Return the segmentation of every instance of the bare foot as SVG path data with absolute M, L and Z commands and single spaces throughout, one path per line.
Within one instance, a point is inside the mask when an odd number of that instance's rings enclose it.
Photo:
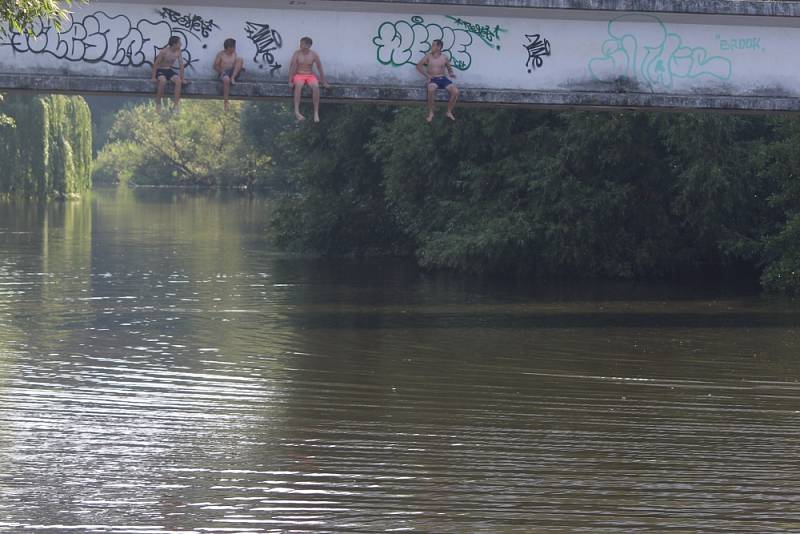
M 448 111 L 446 114 L 446 117 L 453 121 L 456 121 L 456 119 L 452 112 Z
M 315 123 L 319 123 L 320 122 L 320 118 L 319 115 L 315 114 L 314 117 L 314 121 Z
M 430 112 L 427 117 L 426 120 L 428 123 L 431 123 L 434 117 L 434 113 L 432 112 Z
M 295 112 L 295 115 L 296 119 L 298 122 L 306 120 L 305 119 L 305 117 L 301 114 L 299 112 Z

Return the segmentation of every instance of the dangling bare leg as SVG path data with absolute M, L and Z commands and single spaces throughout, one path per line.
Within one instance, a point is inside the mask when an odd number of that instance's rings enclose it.
M 226 75 L 222 77 L 223 89 L 224 109 L 227 113 L 230 108 L 229 101 L 230 87 L 232 83 L 232 79 Z
M 437 87 L 436 83 L 431 83 L 427 85 L 428 95 L 428 101 L 427 99 L 428 107 L 428 113 L 426 121 L 430 123 L 434 119 L 435 98 Z
M 320 120 L 319 114 L 320 96 L 320 90 L 318 82 L 311 82 L 310 85 L 312 92 L 312 96 L 314 112 L 314 122 L 319 124 Z
M 455 121 L 456 119 L 453 113 L 454 108 L 458 100 L 459 94 L 459 90 L 456 86 L 452 84 L 448 86 L 447 90 L 450 96 L 446 115 L 450 120 Z
M 231 78 L 231 84 L 235 84 L 240 73 L 243 69 L 243 58 L 237 58 L 235 62 L 234 69 Z
M 174 90 L 174 99 L 175 97 L 174 111 L 179 114 L 180 108 L 181 90 L 183 85 L 182 80 L 179 76 L 173 76 L 173 82 L 175 87 Z
M 165 88 L 167 81 L 165 76 L 162 75 L 157 78 L 157 90 L 155 100 L 156 98 L 156 111 L 160 113 L 162 110 L 163 97 Z
M 299 108 L 302 92 L 303 84 L 295 82 L 294 87 L 294 110 L 295 116 L 298 121 L 302 121 L 305 120 L 304 116 L 300 113 Z

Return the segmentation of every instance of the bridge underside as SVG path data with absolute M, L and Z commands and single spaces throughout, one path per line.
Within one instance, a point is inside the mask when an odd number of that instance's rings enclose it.
M 707 110 L 742 112 L 800 112 L 800 99 L 759 95 L 743 96 L 688 94 L 667 94 L 630 92 L 624 91 L 625 83 L 609 84 L 607 91 L 527 91 L 469 87 L 461 89 L 460 104 L 471 106 L 498 106 L 530 108 L 627 109 L 684 111 Z M 0 90 L 13 92 L 74 94 L 83 95 L 154 96 L 155 83 L 148 79 L 135 78 L 59 75 L 0 74 Z M 322 89 L 322 102 L 352 103 L 362 101 L 366 102 L 403 104 L 424 103 L 426 96 L 425 87 L 379 85 L 371 86 L 352 84 L 332 84 L 329 89 Z M 292 93 L 286 82 L 253 82 L 241 81 L 231 88 L 231 100 L 290 99 Z M 221 83 L 201 78 L 192 82 L 182 90 L 185 98 L 221 98 Z M 438 100 L 445 100 L 447 95 L 440 90 Z M 171 86 L 167 86 L 166 95 L 171 96 Z

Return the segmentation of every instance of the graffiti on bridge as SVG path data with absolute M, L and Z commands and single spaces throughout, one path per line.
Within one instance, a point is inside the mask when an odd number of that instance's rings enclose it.
M 457 17 L 447 16 L 447 18 L 453 21 L 455 25 L 459 26 L 472 34 L 477 36 L 486 44 L 500 50 L 501 46 L 499 43 L 501 37 L 500 33 L 509 31 L 497 25 L 493 28 L 489 24 L 482 25 L 477 23 L 473 23 Z M 494 44 L 496 40 L 499 44 Z
M 720 50 L 725 51 L 755 51 L 759 50 L 766 53 L 766 49 L 761 46 L 761 40 L 759 37 L 739 38 L 722 39 L 718 33 L 715 37 L 719 42 Z
M 47 54 L 69 62 L 103 63 L 120 67 L 139 67 L 152 64 L 152 60 L 159 49 L 165 46 L 169 38 L 174 35 L 181 37 L 183 45 L 182 57 L 186 66 L 191 67 L 196 61 L 190 51 L 190 41 L 202 41 L 203 30 L 172 25 L 171 21 L 140 19 L 134 22 L 125 15 L 110 16 L 101 10 L 77 19 L 71 13 L 59 32 L 50 21 L 41 18 L 34 23 L 31 36 L 11 30 L 6 35 L 7 42 L 0 41 L 0 45 L 11 46 L 15 53 Z
M 208 38 L 214 28 L 219 29 L 219 26 L 214 23 L 213 19 L 206 20 L 202 17 L 198 15 L 187 15 L 166 7 L 163 7 L 160 13 L 162 19 L 169 19 L 173 24 L 185 29 L 194 34 L 198 33 L 204 38 Z
M 526 66 L 528 73 L 532 73 L 536 69 L 542 67 L 543 63 L 543 57 L 551 55 L 551 49 L 549 40 L 542 38 L 540 34 L 525 34 L 528 43 L 522 46 L 527 50 L 528 56 Z
M 634 79 L 654 87 L 671 88 L 676 78 L 693 79 L 704 77 L 725 81 L 732 77 L 732 63 L 730 59 L 719 56 L 710 56 L 706 48 L 685 46 L 681 36 L 668 30 L 660 19 L 651 15 L 634 14 L 621 16 L 610 20 L 608 24 L 609 39 L 601 45 L 601 56 L 592 58 L 588 66 L 590 73 L 595 79 L 606 81 L 623 77 Z
M 253 58 L 254 62 L 262 69 L 266 67 L 270 68 L 270 75 L 274 75 L 274 73 L 282 67 L 275 58 L 273 52 L 282 48 L 282 36 L 268 24 L 262 24 L 251 22 L 245 22 L 245 32 L 256 48 L 256 52 Z
M 408 64 L 414 64 L 430 51 L 431 43 L 438 38 L 443 42 L 443 52 L 448 56 L 453 67 L 462 71 L 468 70 L 472 62 L 472 58 L 468 50 L 473 41 L 473 35 L 465 29 L 444 26 L 434 23 L 426 23 L 422 17 L 415 16 L 409 21 L 402 20 L 393 22 L 385 21 L 379 26 L 377 34 L 372 40 L 377 49 L 377 61 L 383 65 L 398 67 Z

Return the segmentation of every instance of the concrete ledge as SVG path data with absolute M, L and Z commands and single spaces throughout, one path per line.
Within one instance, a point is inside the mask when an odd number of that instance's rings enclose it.
M 403 6 L 426 5 L 453 7 L 463 6 L 476 7 L 525 8 L 599 11 L 610 11 L 672 13 L 791 17 L 800 17 L 800 2 L 728 0 L 349 0 L 357 2 L 397 5 L 400 10 Z M 322 4 L 338 4 L 338 0 L 323 0 Z
M 487 12 L 493 10 L 560 10 L 598 12 L 633 12 L 754 16 L 767 17 L 800 17 L 800 2 L 779 1 L 725 0 L 301 0 L 297 1 L 281 0 L 228 0 L 225 6 L 270 9 L 314 9 L 335 11 L 354 10 L 407 12 L 411 10 L 432 10 L 448 12 L 464 9 L 475 9 Z M 202 5 L 210 0 L 173 0 L 172 5 Z M 159 0 L 138 0 L 142 3 L 160 5 Z M 113 3 L 126 3 L 125 0 L 104 0 Z
M 763 95 L 737 96 L 698 94 L 668 94 L 633 92 L 595 91 L 535 91 L 501 90 L 461 87 L 461 102 L 466 105 L 483 106 L 507 106 L 529 108 L 627 109 L 696 110 L 719 110 L 745 112 L 800 112 L 800 98 Z M 156 84 L 148 79 L 136 78 L 0 74 L 0 91 L 89 95 L 96 94 L 127 96 L 153 96 Z M 322 91 L 323 100 L 330 102 L 349 102 L 364 101 L 377 103 L 422 104 L 426 97 L 425 88 L 418 86 L 369 86 L 336 84 Z M 291 99 L 291 90 L 286 82 L 239 82 L 232 89 L 232 98 L 238 100 Z M 186 98 L 221 98 L 221 86 L 218 81 L 204 80 L 192 80 L 183 93 Z M 444 92 L 440 92 L 440 100 L 446 98 Z

